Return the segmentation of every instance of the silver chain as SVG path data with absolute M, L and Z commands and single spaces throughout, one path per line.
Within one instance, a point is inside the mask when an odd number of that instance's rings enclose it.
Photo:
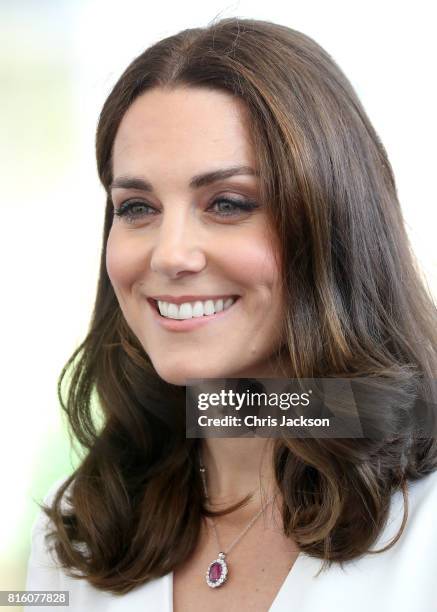
M 223 552 L 226 555 L 228 555 L 234 547 L 248 531 L 254 524 L 261 515 L 269 505 L 274 501 L 275 495 L 273 494 L 264 507 L 259 510 L 244 529 L 234 540 L 227 549 L 226 551 L 223 550 L 220 543 L 216 524 L 212 517 L 208 517 L 212 525 L 218 545 L 219 551 Z M 205 474 L 206 470 L 202 462 L 199 454 L 200 467 L 200 471 L 204 489 L 205 496 L 206 500 L 209 500 L 208 490 L 207 487 Z

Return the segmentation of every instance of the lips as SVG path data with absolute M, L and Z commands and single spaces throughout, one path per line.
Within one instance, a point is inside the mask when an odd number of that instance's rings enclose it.
M 189 332 L 201 328 L 206 325 L 219 325 L 221 320 L 226 320 L 230 313 L 232 313 L 240 301 L 238 296 L 232 305 L 227 309 L 211 315 L 206 315 L 199 317 L 193 317 L 189 319 L 175 319 L 164 317 L 161 315 L 157 306 L 157 302 L 151 298 L 147 298 L 146 302 L 148 303 L 151 308 L 154 320 L 163 329 L 170 332 Z

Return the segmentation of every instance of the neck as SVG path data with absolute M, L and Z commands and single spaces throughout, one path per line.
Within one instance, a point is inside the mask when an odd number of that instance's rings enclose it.
M 212 438 L 203 440 L 200 449 L 202 462 L 206 469 L 208 493 L 210 505 L 218 507 L 230 505 L 249 494 L 253 494 L 253 500 L 259 502 L 273 494 L 276 489 L 272 463 L 273 453 L 272 439 L 263 438 Z

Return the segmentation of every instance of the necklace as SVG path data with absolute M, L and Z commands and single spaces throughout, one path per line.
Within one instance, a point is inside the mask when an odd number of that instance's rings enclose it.
M 255 523 L 265 510 L 272 502 L 275 496 L 273 495 L 268 501 L 265 506 L 259 510 L 240 534 L 235 538 L 226 551 L 222 551 L 220 543 L 216 524 L 212 517 L 208 517 L 213 528 L 219 551 L 217 558 L 209 564 L 206 574 L 206 581 L 209 587 L 214 588 L 220 587 L 228 578 L 229 572 L 227 556 L 236 545 Z M 205 474 L 206 470 L 199 455 L 200 465 L 200 471 L 206 500 L 209 500 Z

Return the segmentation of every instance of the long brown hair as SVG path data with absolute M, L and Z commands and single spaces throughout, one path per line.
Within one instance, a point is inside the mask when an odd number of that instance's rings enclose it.
M 310 38 L 285 26 L 250 19 L 226 18 L 205 28 L 188 29 L 156 43 L 134 60 L 115 85 L 105 103 L 98 123 L 96 148 L 99 177 L 107 193 L 100 272 L 94 310 L 88 334 L 64 367 L 59 382 L 59 397 L 74 436 L 84 449 L 83 461 L 58 492 L 47 513 L 52 519 L 57 555 L 67 571 L 83 577 L 97 588 L 120 594 L 171 571 L 187 559 L 197 544 L 205 502 L 199 477 L 195 440 L 184 438 L 185 387 L 172 386 L 159 378 L 144 350 L 124 320 L 105 268 L 106 244 L 114 213 L 109 188 L 112 177 L 112 150 L 116 132 L 127 109 L 137 97 L 153 87 L 205 87 L 228 92 L 243 101 L 251 116 L 251 137 L 260 175 L 262 201 L 266 204 L 280 246 L 287 310 L 283 336 L 290 370 L 296 378 L 348 376 L 384 377 L 402 384 L 434 377 L 437 362 L 436 307 L 424 286 L 409 245 L 398 202 L 393 174 L 385 150 L 347 79 L 329 55 Z M 412 427 L 386 443 L 368 439 L 288 439 L 275 442 L 274 467 L 278 486 L 282 492 L 284 533 L 293 537 L 303 552 L 331 563 L 353 559 L 369 551 L 386 522 L 392 493 L 400 488 L 406 497 L 406 480 L 419 478 L 437 468 L 437 447 L 432 437 L 418 437 Z M 385 412 L 385 424 L 398 423 L 395 407 Z M 61 383 L 69 373 L 67 398 L 62 398 Z M 100 426 L 95 420 L 95 399 L 103 416 Z M 68 511 L 60 505 L 65 493 L 71 505 Z

